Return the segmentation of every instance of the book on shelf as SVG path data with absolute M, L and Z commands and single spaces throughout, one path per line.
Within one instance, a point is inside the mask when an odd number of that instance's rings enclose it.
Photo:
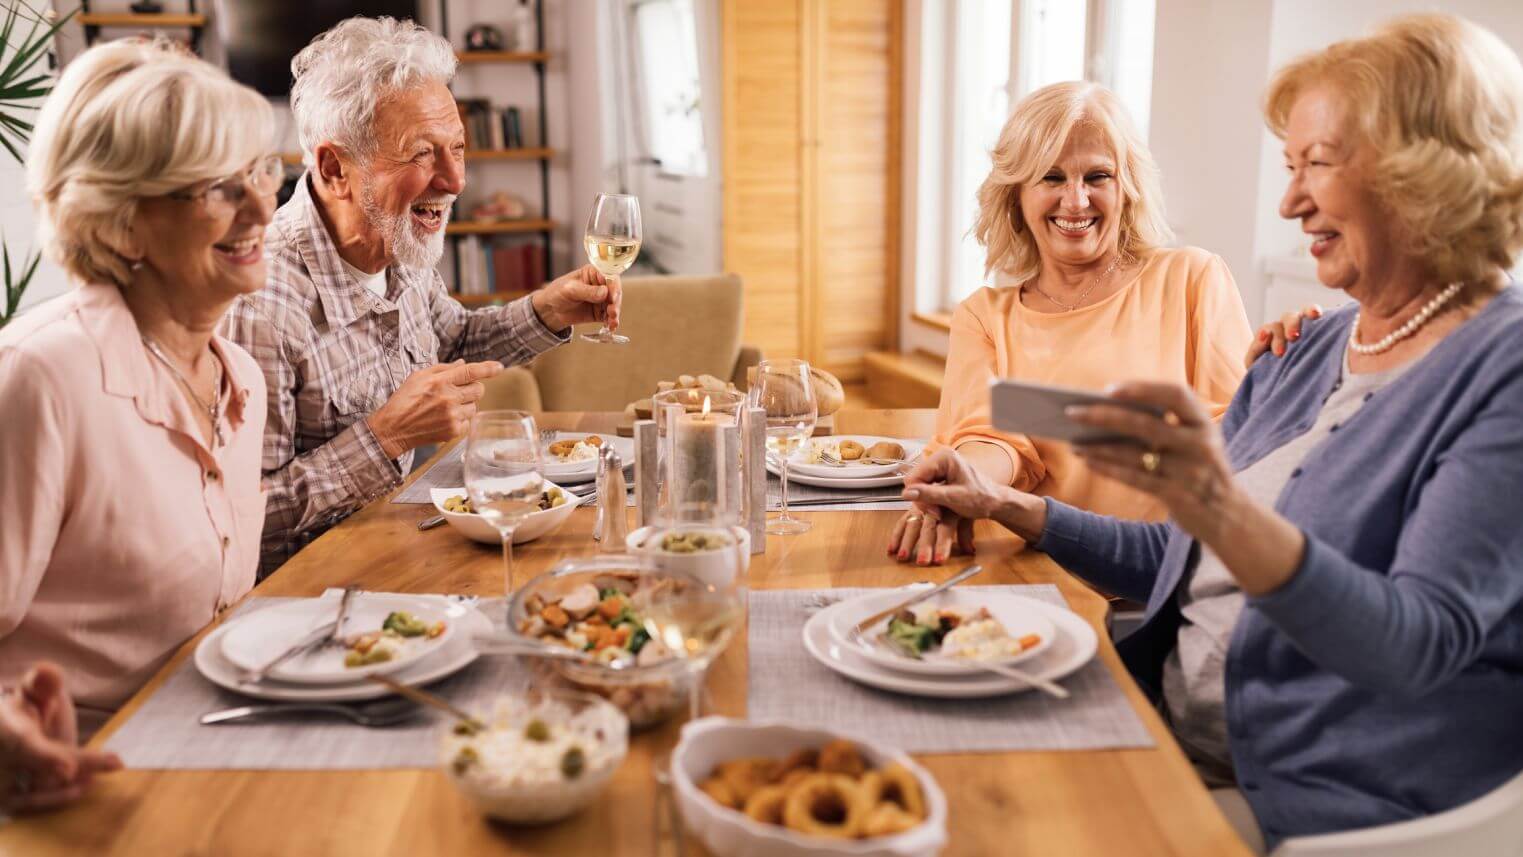
M 458 246 L 459 269 L 456 273 L 456 293 L 463 296 L 471 296 L 532 291 L 544 285 L 546 278 L 542 245 L 536 240 L 497 238 L 482 238 L 472 235 L 461 239 Z
M 505 148 L 524 148 L 522 132 L 521 114 L 517 107 L 509 107 L 503 111 L 501 123 L 501 131 Z
M 468 149 L 490 149 L 495 148 L 491 105 L 489 99 L 469 98 L 457 100 L 457 105 L 466 134 L 466 145 Z

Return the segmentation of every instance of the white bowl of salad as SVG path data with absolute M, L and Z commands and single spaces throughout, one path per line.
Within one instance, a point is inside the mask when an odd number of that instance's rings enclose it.
M 447 727 L 441 739 L 442 765 L 449 780 L 487 816 L 516 824 L 546 824 L 570 816 L 596 800 L 627 755 L 629 722 L 617 708 L 596 695 L 562 690 L 531 690 L 522 696 L 500 696 L 491 712 L 483 717 L 485 729 L 476 730 L 459 723 Z
M 473 512 L 467 492 L 464 488 L 436 488 L 431 490 L 431 498 L 435 507 L 448 523 L 466 537 L 481 543 L 500 546 L 501 537 L 497 530 L 483 517 Z M 557 529 L 570 517 L 571 512 L 585 499 L 559 486 L 547 481 L 540 502 L 540 511 L 530 514 L 520 522 L 513 535 L 513 544 L 520 544 L 539 538 Z

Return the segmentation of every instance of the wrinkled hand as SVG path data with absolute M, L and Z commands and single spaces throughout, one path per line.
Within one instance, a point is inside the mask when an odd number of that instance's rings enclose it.
M 74 705 L 66 691 L 62 674 L 56 665 L 44 662 L 37 665 L 25 676 L 19 688 L 0 697 L 0 811 L 15 812 L 35 811 L 61 806 L 79 798 L 97 774 L 119 770 L 123 764 L 115 754 L 78 748 Z M 16 789 L 21 781 L 28 785 L 24 792 Z
M 1183 528 L 1205 542 L 1213 542 L 1224 522 L 1219 510 L 1236 490 L 1220 430 L 1192 392 L 1181 384 L 1156 382 L 1126 382 L 1108 392 L 1113 400 L 1148 404 L 1164 412 L 1162 417 L 1117 405 L 1072 406 L 1065 412 L 1076 422 L 1135 438 L 1141 443 L 1076 444 L 1074 450 L 1098 474 L 1109 477 L 1161 499 Z
M 551 330 L 560 331 L 574 324 L 588 322 L 604 322 L 612 331 L 618 328 L 622 294 L 619 276 L 606 276 L 590 265 L 585 265 L 558 278 L 543 288 L 533 293 L 532 304 L 541 321 Z
M 914 501 L 914 507 L 895 524 L 887 552 L 901 561 L 913 560 L 920 565 L 941 564 L 955 549 L 970 554 L 974 551 L 972 525 L 974 520 L 989 517 L 998 503 L 997 488 L 954 450 L 943 448 L 921 459 L 906 475 L 903 496 Z
M 1286 313 L 1279 320 L 1263 324 L 1245 356 L 1245 366 L 1250 368 L 1260 355 L 1271 351 L 1276 356 L 1283 356 L 1289 343 L 1299 339 L 1302 320 L 1306 318 L 1314 319 L 1321 318 L 1323 311 L 1318 304 L 1311 304 L 1299 310 Z
M 396 458 L 407 451 L 425 444 L 443 442 L 465 434 L 476 411 L 476 404 L 486 391 L 482 381 L 502 373 L 504 367 L 496 361 L 473 363 L 456 362 L 419 370 L 408 376 L 394 394 L 368 418 L 369 425 L 388 457 Z

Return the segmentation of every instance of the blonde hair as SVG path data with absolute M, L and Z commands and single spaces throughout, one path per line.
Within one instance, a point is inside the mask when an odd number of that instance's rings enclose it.
M 1328 83 L 1347 107 L 1356 134 L 1377 153 L 1367 180 L 1393 216 L 1407 247 L 1442 281 L 1480 281 L 1495 267 L 1509 268 L 1523 245 L 1523 68 L 1516 54 L 1491 32 L 1461 18 L 1437 13 L 1396 18 L 1368 37 L 1340 42 L 1291 62 L 1275 75 L 1266 94 L 1264 111 L 1269 127 L 1283 139 L 1293 106 L 1304 92 Z
M 138 201 L 236 172 L 273 148 L 275 127 L 271 105 L 253 90 L 232 81 L 224 72 L 167 42 L 117 41 L 89 48 L 67 66 L 39 112 L 26 163 L 28 191 L 39 210 L 39 236 L 48 251 L 77 281 L 127 284 L 131 277 L 127 250 Z
M 1121 190 L 1122 206 L 1119 221 L 1119 250 L 1125 257 L 1140 258 L 1174 237 L 1164 218 L 1158 170 L 1148 149 L 1115 93 L 1095 83 L 1074 81 L 1054 84 L 1036 90 L 1018 102 L 1002 130 L 991 156 L 994 165 L 977 193 L 980 210 L 973 232 L 986 250 L 986 273 L 1002 271 L 1021 283 L 1037 275 L 1040 268 L 1039 248 L 1020 214 L 1020 193 L 1026 184 L 1039 180 L 1051 168 L 1073 131 L 1085 125 L 1099 130 L 1111 146 L 1117 165 L 1116 179 Z

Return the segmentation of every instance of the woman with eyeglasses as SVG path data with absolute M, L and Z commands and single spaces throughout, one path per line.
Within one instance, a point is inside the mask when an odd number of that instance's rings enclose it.
M 0 510 L 0 690 L 0 748 L 73 736 L 73 724 L 41 723 L 58 705 L 20 704 L 39 661 L 58 665 L 52 689 L 67 682 L 80 736 L 87 737 L 190 637 L 253 587 L 264 511 L 259 477 L 266 384 L 248 354 L 213 331 L 231 301 L 264 286 L 263 234 L 274 207 L 282 165 L 269 155 L 275 134 L 271 109 L 263 98 L 207 63 L 161 44 L 118 42 L 91 48 L 67 66 L 40 113 L 27 164 L 28 189 L 38 209 L 42 241 L 78 287 L 25 313 L 0 332 Z M 66 779 L 91 766 L 58 765 L 10 772 L 0 802 L 27 807 L 27 790 L 68 795 Z M 50 754 L 9 753 L 13 765 Z

